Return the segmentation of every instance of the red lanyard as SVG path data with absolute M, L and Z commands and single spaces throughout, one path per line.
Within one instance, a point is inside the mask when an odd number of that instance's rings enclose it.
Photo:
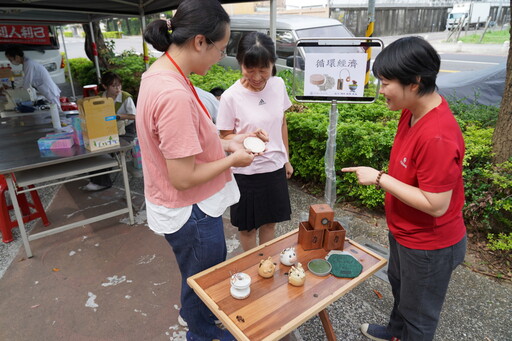
M 205 112 L 208 118 L 211 120 L 211 116 L 206 108 L 200 99 L 194 87 L 191 83 L 190 81 L 185 75 L 179 66 L 173 59 L 167 51 L 164 53 L 173 64 L 186 81 L 195 96 L 195 97 L 202 108 Z

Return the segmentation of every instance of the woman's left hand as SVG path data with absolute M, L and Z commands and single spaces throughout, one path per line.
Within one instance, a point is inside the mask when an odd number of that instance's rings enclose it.
M 290 162 L 286 162 L 285 164 L 286 178 L 289 179 L 290 179 L 294 171 L 293 167 Z

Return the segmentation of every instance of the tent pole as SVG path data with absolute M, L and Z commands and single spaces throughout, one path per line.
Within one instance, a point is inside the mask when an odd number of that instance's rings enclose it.
M 147 45 L 143 38 L 142 45 L 143 43 L 143 58 L 146 70 L 148 70 L 149 66 L 149 54 Z M 142 36 L 143 36 L 144 32 L 146 27 L 145 16 L 144 14 L 141 14 L 141 18 Z
M 98 53 L 97 48 L 95 41 L 93 26 L 92 21 L 90 21 L 89 24 L 91 35 L 91 39 L 92 47 L 95 63 L 98 81 L 98 84 L 102 83 L 101 82 L 101 75 L 99 65 Z
M 65 62 L 67 66 L 68 72 L 68 77 L 70 82 L 72 93 L 72 99 L 73 101 L 76 100 L 76 96 L 74 86 L 74 84 L 71 71 L 71 65 L 70 65 L 67 53 L 67 50 L 64 37 L 62 26 L 59 26 L 59 28 L 61 35 L 62 42 L 64 50 L 64 54 Z

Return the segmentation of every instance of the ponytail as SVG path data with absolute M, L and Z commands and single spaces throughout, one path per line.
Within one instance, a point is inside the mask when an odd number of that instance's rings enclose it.
M 209 42 L 215 42 L 220 40 L 224 37 L 226 30 L 226 25 L 229 25 L 230 19 L 228 15 L 218 0 L 188 0 L 181 1 L 173 17 L 169 21 L 158 19 L 148 24 L 144 32 L 144 38 L 146 42 L 150 44 L 157 50 L 163 52 L 167 51 L 171 44 L 182 45 L 197 35 L 204 35 Z
M 172 42 L 171 32 L 169 32 L 167 23 L 165 20 L 157 19 L 148 24 L 144 32 L 143 36 L 145 41 L 150 44 L 158 51 L 163 52 L 167 51 Z

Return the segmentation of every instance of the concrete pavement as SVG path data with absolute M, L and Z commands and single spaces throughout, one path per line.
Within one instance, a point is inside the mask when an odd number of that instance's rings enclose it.
M 128 226 L 126 217 L 115 218 L 34 241 L 31 244 L 35 257 L 27 260 L 16 229 L 16 240 L 10 245 L 0 244 L 0 254 L 4 257 L 6 247 L 10 248 L 14 257 L 0 280 L 0 333 L 0 340 L 184 340 L 185 329 L 177 324 L 177 314 L 179 306 L 179 277 L 172 253 L 164 238 L 151 232 L 146 225 L 143 197 L 143 178 L 132 176 L 130 182 L 136 217 L 136 225 Z M 512 339 L 510 324 L 497 321 L 510 321 L 512 290 L 510 283 L 499 283 L 460 266 L 454 273 L 443 312 L 436 339 L 446 341 L 472 340 L 501 341 Z M 357 327 L 364 322 L 385 323 L 392 304 L 392 296 L 388 282 L 374 276 L 331 305 L 328 310 L 338 340 L 365 341 Z M 84 183 L 73 182 L 57 187 L 56 191 L 41 194 L 50 220 L 57 223 L 65 219 L 80 219 L 92 212 L 97 213 L 123 204 L 121 180 L 118 176 L 112 189 L 94 193 L 83 193 L 77 188 Z M 375 217 L 336 205 L 335 216 L 346 228 L 349 237 L 363 244 L 369 241 L 377 246 L 387 247 L 387 231 L 382 217 Z M 295 228 L 306 217 L 309 205 L 324 201 L 305 193 L 297 184 L 289 182 L 293 213 L 292 221 L 278 225 L 278 236 Z M 292 335 L 292 339 L 313 341 L 325 339 L 319 318 L 315 317 L 304 324 Z M 225 216 L 226 238 L 231 257 L 241 252 L 236 231 Z M 39 221 L 34 228 L 41 231 L 43 227 Z

